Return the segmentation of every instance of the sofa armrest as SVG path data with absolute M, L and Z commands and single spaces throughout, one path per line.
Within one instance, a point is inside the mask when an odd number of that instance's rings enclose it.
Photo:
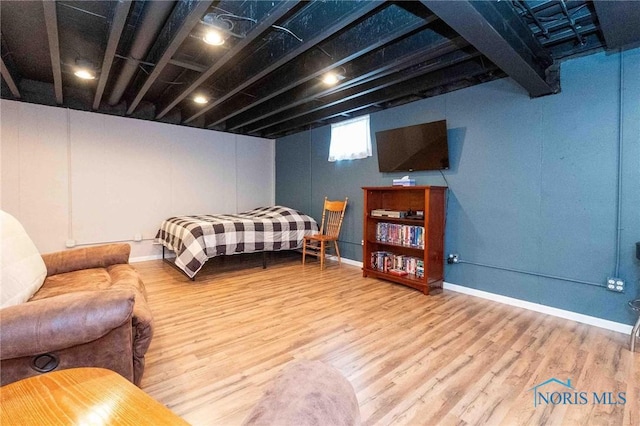
M 0 360 L 10 359 L 40 354 L 79 345 L 96 340 L 126 323 L 131 323 L 135 297 L 133 291 L 123 290 L 111 290 L 107 291 L 97 291 L 77 292 L 25 303 L 0 310 L 0 342 Z M 132 344 L 128 340 L 127 345 Z
M 41 255 L 47 268 L 47 276 L 53 275 L 85 269 L 96 268 L 105 268 L 112 265 L 119 264 L 125 264 L 129 262 L 130 248 L 129 244 L 123 243 L 119 244 L 111 244 L 73 249 Z

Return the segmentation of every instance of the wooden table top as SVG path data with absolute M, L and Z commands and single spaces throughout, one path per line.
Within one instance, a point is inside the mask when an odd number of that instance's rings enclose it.
M 5 425 L 126 425 L 189 425 L 185 421 L 118 374 L 109 370 L 97 368 L 76 368 L 57 371 L 18 381 L 0 388 L 0 424 Z

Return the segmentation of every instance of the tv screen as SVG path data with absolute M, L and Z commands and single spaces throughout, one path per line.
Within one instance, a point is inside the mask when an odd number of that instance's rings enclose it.
M 428 170 L 443 170 L 449 168 L 448 146 L 446 120 L 434 122 L 376 132 L 376 140 L 379 168 L 379 172 L 421 171 Z

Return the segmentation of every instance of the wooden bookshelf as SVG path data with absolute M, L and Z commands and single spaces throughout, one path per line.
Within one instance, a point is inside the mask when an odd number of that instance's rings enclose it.
M 379 278 L 398 283 L 420 290 L 425 294 L 434 294 L 440 292 L 442 288 L 444 269 L 444 242 L 446 187 L 428 186 L 364 187 L 363 276 Z M 377 261 L 377 267 L 372 266 L 372 254 L 377 259 L 385 258 L 399 260 L 401 255 L 409 266 L 416 262 L 408 258 L 420 260 L 423 266 L 423 274 L 419 275 L 412 273 L 401 276 L 386 272 L 384 265 Z M 372 216 L 372 210 L 385 209 L 395 211 L 423 211 L 423 218 L 397 218 Z M 399 228 L 404 239 L 393 238 L 393 241 L 381 241 L 389 235 L 379 231 L 394 230 L 393 237 L 399 235 Z M 405 225 L 403 228 L 393 225 Z M 387 255 L 378 252 L 387 252 Z

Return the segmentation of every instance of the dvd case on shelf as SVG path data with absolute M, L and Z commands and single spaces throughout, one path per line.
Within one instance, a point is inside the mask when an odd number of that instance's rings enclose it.
M 424 264 L 423 260 L 415 257 L 395 254 L 388 251 L 375 251 L 371 253 L 370 265 L 372 269 L 397 275 L 413 275 L 419 277 L 424 275 Z M 422 275 L 418 275 L 420 270 Z
M 383 222 L 379 222 L 376 226 L 376 240 L 380 242 L 403 246 L 424 249 L 424 227 L 415 225 L 407 225 Z

